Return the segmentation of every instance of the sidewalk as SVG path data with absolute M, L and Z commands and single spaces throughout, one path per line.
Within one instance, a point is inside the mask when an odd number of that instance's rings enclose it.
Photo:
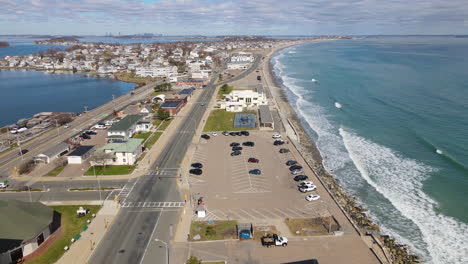
M 81 233 L 81 238 L 71 245 L 69 250 L 55 263 L 60 264 L 75 264 L 73 263 L 80 264 L 87 263 L 94 249 L 95 249 L 107 230 L 109 229 L 120 209 L 119 205 L 114 201 L 105 201 L 103 206 L 91 223 L 86 231 Z

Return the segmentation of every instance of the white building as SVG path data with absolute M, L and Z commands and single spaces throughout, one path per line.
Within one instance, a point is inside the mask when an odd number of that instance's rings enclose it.
M 132 138 L 125 142 L 113 143 L 108 144 L 97 150 L 98 151 L 114 154 L 113 158 L 106 161 L 106 165 L 134 165 L 142 152 L 142 144 L 145 139 L 138 139 Z M 94 164 L 91 161 L 91 165 L 100 165 L 98 164 Z
M 236 52 L 238 53 L 233 53 L 231 57 L 231 62 L 245 62 L 252 63 L 254 60 L 255 59 L 252 53 L 246 52 Z
M 227 69 L 234 70 L 244 70 L 249 68 L 250 64 L 250 62 L 238 61 L 236 62 L 232 62 L 227 64 Z
M 268 104 L 266 96 L 262 93 L 260 93 L 250 90 L 235 90 L 228 94 L 225 94 L 223 101 L 219 102 L 220 108 L 230 112 L 242 112 L 243 108 L 254 109 L 258 108 L 258 106 L 262 105 L 266 105 Z
M 150 77 L 154 78 L 159 77 L 168 77 L 173 75 L 177 75 L 177 68 L 176 66 L 172 66 L 162 67 L 159 66 L 155 67 L 137 67 L 135 68 L 136 72 L 136 76 L 145 77 Z

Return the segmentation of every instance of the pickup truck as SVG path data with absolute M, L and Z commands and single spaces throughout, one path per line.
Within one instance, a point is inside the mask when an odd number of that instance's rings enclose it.
M 283 246 L 283 247 L 287 246 L 288 242 L 288 239 L 284 237 L 279 236 L 276 234 L 272 234 L 274 235 L 269 235 L 261 237 L 261 240 L 262 246 L 265 246 L 269 248 L 273 245 L 276 246 Z

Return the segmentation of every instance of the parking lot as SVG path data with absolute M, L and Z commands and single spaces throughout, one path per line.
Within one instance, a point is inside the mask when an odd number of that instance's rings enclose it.
M 308 194 L 317 194 L 321 195 L 324 190 L 319 189 L 307 194 L 299 192 L 293 177 L 285 164 L 287 160 L 296 160 L 293 153 L 279 153 L 279 149 L 288 147 L 287 139 L 283 146 L 273 146 L 272 132 L 260 131 L 251 131 L 249 136 L 225 136 L 220 133 L 216 136 L 211 136 L 210 140 L 200 139 L 190 163 L 198 162 L 203 164 L 203 175 L 189 175 L 189 181 L 191 188 L 192 198 L 203 197 L 207 212 L 206 217 L 200 218 L 194 216 L 192 220 L 219 220 L 230 219 L 260 221 L 275 219 L 295 218 L 328 216 L 329 214 L 326 203 L 321 200 L 307 202 L 304 197 Z M 231 151 L 230 142 L 239 142 L 243 148 L 239 156 L 230 156 Z M 255 143 L 255 147 L 242 146 L 244 141 L 251 141 Z M 260 175 L 249 174 L 249 171 L 255 169 L 262 170 Z M 260 163 L 249 163 L 248 158 L 258 158 Z M 303 173 L 311 177 L 307 170 Z M 314 178 L 311 179 L 315 183 Z

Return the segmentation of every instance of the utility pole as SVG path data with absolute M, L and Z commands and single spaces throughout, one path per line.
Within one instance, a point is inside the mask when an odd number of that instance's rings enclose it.
M 19 151 L 22 160 L 24 160 L 23 155 L 23 153 L 21 147 L 19 137 L 17 133 L 16 137 L 17 135 L 17 144 L 19 148 L 20 152 Z
M 88 111 L 88 106 L 84 106 L 85 112 L 86 114 Z
M 57 138 L 59 136 L 59 132 L 60 128 L 59 128 L 57 119 L 55 119 L 56 126 L 57 130 Z

